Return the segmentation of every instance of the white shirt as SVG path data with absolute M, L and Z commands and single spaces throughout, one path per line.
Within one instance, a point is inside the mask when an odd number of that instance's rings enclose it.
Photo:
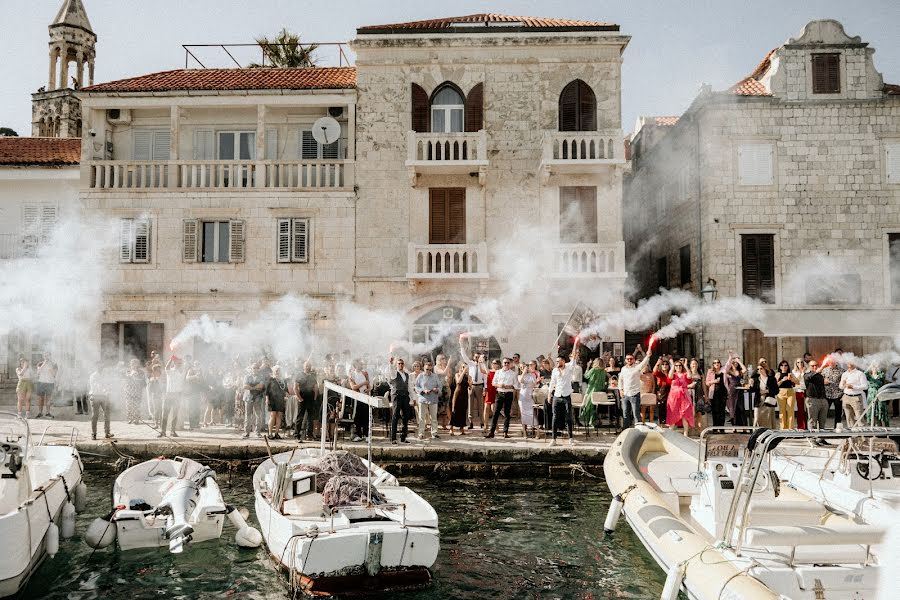
M 48 360 L 43 362 L 38 368 L 37 371 L 38 382 L 52 384 L 56 382 L 56 373 L 55 364 Z
M 583 374 L 583 370 L 580 364 L 576 363 L 573 368 L 573 372 L 572 381 L 580 384 L 584 380 Z
M 571 396 L 572 392 L 572 378 L 574 369 L 575 361 L 571 359 L 562 370 L 558 367 L 553 369 L 549 385 L 549 389 L 554 397 L 558 397 Z
M 468 365 L 469 373 L 469 378 L 473 385 L 484 385 L 485 381 L 485 376 L 482 372 L 479 364 L 473 360 L 470 359 L 465 349 L 461 346 L 460 351 L 464 362 Z
M 496 372 L 492 381 L 492 385 L 497 389 L 498 393 L 507 393 L 511 392 L 515 389 L 519 389 L 520 385 L 518 379 L 517 372 L 511 368 L 509 369 L 502 369 Z M 502 389 L 501 386 L 511 386 L 513 389 Z
M 184 391 L 186 374 L 184 370 L 173 368 L 167 370 L 166 375 L 166 393 L 181 393 Z
M 641 385 L 640 380 L 641 371 L 647 366 L 650 358 L 649 352 L 640 363 L 636 363 L 633 367 L 629 367 L 627 364 L 621 368 L 619 375 L 618 384 L 620 390 L 623 396 L 634 396 L 640 394 Z
M 840 382 L 840 386 L 846 395 L 862 395 L 868 391 L 868 381 L 863 371 L 855 369 L 852 371 L 847 371 L 842 374 Z
M 369 386 L 367 378 L 363 371 L 359 371 L 354 369 L 351 372 L 350 376 L 354 384 L 358 385 L 360 386 L 358 390 L 360 393 L 369 394 Z

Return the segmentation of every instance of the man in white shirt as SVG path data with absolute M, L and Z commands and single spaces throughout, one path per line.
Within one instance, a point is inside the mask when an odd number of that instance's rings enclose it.
M 625 358 L 625 365 L 620 369 L 618 384 L 622 399 L 623 423 L 624 428 L 632 427 L 640 412 L 640 404 L 641 388 L 640 375 L 649 362 L 652 354 L 652 346 L 654 341 L 651 337 L 646 356 L 640 363 L 636 363 L 634 355 L 628 354 Z
M 556 445 L 557 434 L 561 429 L 564 421 L 567 428 L 570 445 L 574 444 L 573 431 L 572 404 L 571 406 L 572 382 L 575 366 L 579 360 L 578 340 L 577 337 L 568 364 L 563 357 L 557 357 L 557 366 L 552 372 L 549 387 L 549 393 L 552 398 L 552 437 L 550 445 Z
M 186 383 L 186 374 L 183 362 L 173 355 L 166 364 L 166 392 L 163 404 L 162 415 L 158 437 L 164 437 L 169 416 L 171 415 L 171 421 L 170 428 L 172 437 L 178 437 L 175 428 L 180 408 L 182 395 L 184 394 Z
M 868 389 L 868 381 L 864 372 L 860 371 L 852 362 L 848 362 L 847 369 L 841 376 L 839 386 L 843 391 L 842 403 L 845 420 L 847 427 L 853 427 L 857 426 L 857 420 L 863 416 L 864 412 L 864 405 L 863 398 Z
M 35 392 L 38 402 L 38 412 L 37 419 L 43 416 L 47 418 L 54 418 L 50 413 L 50 401 L 55 387 L 58 370 L 57 365 L 51 361 L 49 354 L 44 354 L 41 361 L 37 366 L 37 381 L 35 387 Z
M 501 410 L 504 412 L 504 437 L 509 438 L 509 428 L 511 412 L 515 393 L 519 388 L 518 373 L 512 364 L 512 360 L 505 357 L 502 361 L 502 369 L 495 373 L 491 384 L 497 391 L 495 409 L 491 421 L 490 429 L 484 438 L 494 438 Z
M 109 367 L 106 367 L 101 364 L 95 372 L 90 375 L 89 382 L 89 394 L 91 409 L 91 417 L 92 439 L 97 440 L 97 425 L 101 409 L 104 414 L 104 429 L 106 438 L 112 438 L 113 436 L 110 431 L 110 405 L 111 375 Z
M 468 402 L 468 415 L 469 429 L 473 429 L 473 417 L 483 429 L 487 424 L 481 422 L 486 378 L 486 369 L 484 363 L 484 357 L 476 352 L 471 360 L 468 356 L 465 345 L 466 335 L 462 334 L 459 339 L 460 351 L 463 361 L 468 367 L 469 380 L 471 383 Z

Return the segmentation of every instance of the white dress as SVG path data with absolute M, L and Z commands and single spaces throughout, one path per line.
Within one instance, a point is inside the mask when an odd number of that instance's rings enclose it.
M 521 378 L 521 386 L 518 399 L 521 418 L 521 422 L 523 426 L 534 427 L 534 404 L 533 395 L 534 389 L 539 381 L 538 376 L 529 372 L 525 372 Z

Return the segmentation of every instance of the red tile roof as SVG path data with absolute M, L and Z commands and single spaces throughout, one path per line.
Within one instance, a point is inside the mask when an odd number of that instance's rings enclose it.
M 771 92 L 759 81 L 767 72 L 771 65 L 771 58 L 777 48 L 768 52 L 751 74 L 738 82 L 728 90 L 730 93 L 741 96 L 771 96 Z
M 883 88 L 883 92 L 888 95 L 900 95 L 900 85 L 894 84 L 884 84 Z
M 493 13 L 479 13 L 470 15 L 379 25 L 364 26 L 357 29 L 357 33 L 363 34 L 370 33 L 407 33 L 421 31 L 443 31 L 481 27 L 494 25 L 496 27 L 519 27 L 527 29 L 564 29 L 568 28 L 583 29 L 597 29 L 618 31 L 618 25 L 612 23 L 595 21 L 505 15 Z
M 95 85 L 83 88 L 82 92 L 145 92 L 190 91 L 257 90 L 280 89 L 298 90 L 305 89 L 339 89 L 354 88 L 356 84 L 356 67 L 259 68 L 209 69 L 183 69 L 159 72 Z
M 655 116 L 654 119 L 655 125 L 662 126 L 674 126 L 678 121 L 680 117 L 678 116 Z
M 75 138 L 6 137 L 0 135 L 0 165 L 11 166 L 25 166 L 29 165 L 52 166 L 78 165 L 81 157 L 81 138 Z

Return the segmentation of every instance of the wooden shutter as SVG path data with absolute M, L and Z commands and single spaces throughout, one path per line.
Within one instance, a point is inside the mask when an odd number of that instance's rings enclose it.
M 277 262 L 282 263 L 286 263 L 291 261 L 291 219 L 277 219 Z
M 163 361 L 164 338 L 164 324 L 160 323 L 148 323 L 147 352 L 147 357 L 148 359 L 151 351 L 156 351 L 161 359 Z
M 170 146 L 171 134 L 170 130 L 161 129 L 153 132 L 153 140 L 151 160 L 157 161 L 160 160 L 169 160 L 170 156 Z
M 559 131 L 595 131 L 597 127 L 596 112 L 596 100 L 592 89 L 581 79 L 573 81 L 566 85 L 560 96 L 559 105 Z
M 22 241 L 23 251 L 26 256 L 33 256 L 37 248 L 39 242 L 40 214 L 40 209 L 38 205 L 23 205 L 22 210 L 22 228 L 23 234 Z
M 319 151 L 319 144 L 314 138 L 311 130 L 301 130 L 300 139 L 301 159 L 315 159 L 320 158 Z
M 584 81 L 578 80 L 578 131 L 595 131 L 597 127 L 596 118 L 596 103 L 594 94 L 592 90 Z
M 429 191 L 429 244 L 443 244 L 448 243 L 449 238 L 448 223 L 448 202 L 449 190 L 442 188 L 431 188 Z
M 53 205 L 42 205 L 40 215 L 40 240 L 42 244 L 48 243 L 56 226 L 57 220 L 57 206 Z
M 215 138 L 212 130 L 198 130 L 194 132 L 193 141 L 193 160 L 213 160 L 215 156 Z
M 774 289 L 774 235 L 768 234 L 741 235 L 742 253 L 742 287 L 744 295 L 767 302 L 772 302 L 771 293 Z
M 290 257 L 293 262 L 308 262 L 308 239 L 309 219 L 292 219 L 292 232 L 291 255 Z
M 891 233 L 888 235 L 889 249 L 889 262 L 891 293 L 891 300 L 893 304 L 900 304 L 900 233 Z
M 120 248 L 119 262 L 124 263 L 129 263 L 133 260 L 134 220 L 129 218 L 120 219 L 120 241 L 119 250 Z
M 812 54 L 812 72 L 813 94 L 829 94 L 840 93 L 840 54 L 834 53 L 829 53 L 825 54 Z
M 138 161 L 150 161 L 152 158 L 153 131 L 148 129 L 133 129 L 133 160 Z
M 772 185 L 773 179 L 774 145 L 770 143 L 749 143 L 738 146 L 738 185 Z
M 887 182 L 891 184 L 896 184 L 900 183 L 900 143 L 890 143 L 885 145 L 885 154 L 886 174 Z
M 109 363 L 118 360 L 118 323 L 101 323 L 101 357 L 104 362 Z
M 414 132 L 429 132 L 429 97 L 425 90 L 419 84 L 411 83 L 411 127 Z
M 340 158 L 341 142 L 340 138 L 331 144 L 321 145 L 321 153 L 323 159 L 333 159 L 335 160 Z
M 465 132 L 477 132 L 483 128 L 483 83 L 477 83 L 469 92 L 466 98 L 465 107 Z
M 561 94 L 559 102 L 559 131 L 578 131 L 578 109 L 577 82 L 572 82 L 565 87 Z
M 229 222 L 229 262 L 234 263 L 241 263 L 245 261 L 245 222 L 241 220 L 233 220 Z
M 278 160 L 278 138 L 276 129 L 266 129 L 265 136 L 266 134 L 266 146 L 264 160 Z
M 200 225 L 198 220 L 194 219 L 185 219 L 183 222 L 183 262 L 192 263 L 197 261 L 199 242 L 199 229 Z
M 137 219 L 133 221 L 133 235 L 134 242 L 132 260 L 136 263 L 146 263 L 150 262 L 150 248 L 151 224 L 149 219 Z
M 447 209 L 447 221 L 448 243 L 463 244 L 466 242 L 466 205 L 465 188 L 452 188 L 448 190 Z

